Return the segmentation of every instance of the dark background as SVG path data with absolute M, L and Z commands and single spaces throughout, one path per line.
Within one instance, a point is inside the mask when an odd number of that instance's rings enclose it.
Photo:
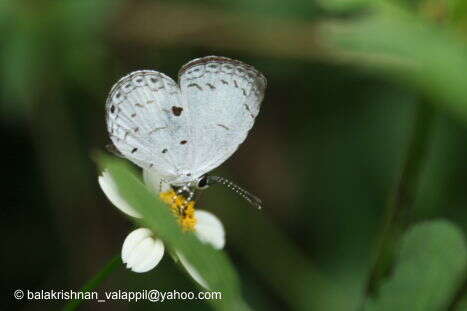
M 124 239 L 135 225 L 108 202 L 97 184 L 97 169 L 92 157 L 94 151 L 103 150 L 109 139 L 105 128 L 104 105 L 108 91 L 114 82 L 128 72 L 140 69 L 156 69 L 175 78 L 181 65 L 193 58 L 209 55 L 220 55 L 242 60 L 264 73 L 268 80 L 266 95 L 254 128 L 241 148 L 215 172 L 237 182 L 262 198 L 266 208 L 259 212 L 225 189 L 218 187 L 207 190 L 197 206 L 215 213 L 225 224 L 227 239 L 226 250 L 239 273 L 245 298 L 254 310 L 355 310 L 361 301 L 388 199 L 395 187 L 406 152 L 419 92 L 406 83 L 397 82 L 368 67 L 336 61 L 322 45 L 315 26 L 326 19 L 349 18 L 348 14 L 328 12 L 314 1 L 80 1 L 10 1 L 0 4 L 0 77 L 2 169 L 4 203 L 1 207 L 0 227 L 2 239 L 2 290 L 8 310 L 46 310 L 62 308 L 62 303 L 47 305 L 29 302 L 13 302 L 12 292 L 16 289 L 78 289 L 113 256 L 119 253 Z M 466 158 L 467 135 L 466 122 L 435 105 L 436 115 L 412 213 L 413 219 L 447 218 L 467 230 Z M 157 268 L 147 274 L 135 274 L 121 267 L 112 274 L 99 289 L 122 289 L 197 290 L 191 280 L 166 256 Z M 81 310 L 144 310 L 150 308 L 208 310 L 210 305 L 176 301 L 155 306 L 147 303 L 99 305 L 92 303 L 83 306 Z M 333 290 L 322 291 L 323 281 Z

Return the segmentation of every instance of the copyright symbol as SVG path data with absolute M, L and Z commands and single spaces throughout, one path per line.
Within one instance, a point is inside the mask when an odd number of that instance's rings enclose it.
M 19 300 L 23 299 L 24 295 L 24 294 L 23 290 L 19 289 L 18 289 L 14 291 L 14 297 L 18 300 Z
M 154 302 L 158 302 L 159 300 L 159 291 L 154 289 L 148 292 L 148 297 L 149 301 Z

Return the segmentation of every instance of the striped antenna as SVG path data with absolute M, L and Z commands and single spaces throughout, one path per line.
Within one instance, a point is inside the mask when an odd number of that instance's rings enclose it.
M 242 197 L 247 201 L 253 206 L 258 209 L 262 209 L 262 202 L 259 198 L 252 194 L 247 191 L 231 181 L 223 177 L 215 176 L 208 176 L 208 184 L 213 184 L 218 183 L 222 184 Z

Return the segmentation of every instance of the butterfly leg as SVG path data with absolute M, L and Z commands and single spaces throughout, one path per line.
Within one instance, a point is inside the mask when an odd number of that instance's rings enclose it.
M 183 215 L 188 204 L 192 199 L 193 201 L 194 193 L 194 192 L 190 186 L 190 184 L 186 184 L 177 189 L 176 194 L 177 195 L 173 197 L 173 202 L 175 202 L 176 198 L 184 193 L 186 193 L 185 203 L 180 206 L 179 207 L 179 214 L 182 215 Z

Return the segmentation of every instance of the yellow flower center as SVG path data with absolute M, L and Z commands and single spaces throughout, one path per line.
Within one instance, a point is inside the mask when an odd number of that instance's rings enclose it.
M 160 193 L 160 197 L 163 202 L 167 203 L 170 207 L 173 213 L 176 217 L 179 223 L 184 231 L 193 231 L 197 221 L 194 214 L 195 212 L 194 206 L 196 201 L 187 201 L 182 195 L 178 195 L 172 190 L 164 192 Z

